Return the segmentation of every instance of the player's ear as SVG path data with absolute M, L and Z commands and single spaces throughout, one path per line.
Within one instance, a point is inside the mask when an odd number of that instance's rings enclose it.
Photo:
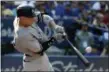
M 38 17 L 34 17 L 35 22 L 38 22 Z

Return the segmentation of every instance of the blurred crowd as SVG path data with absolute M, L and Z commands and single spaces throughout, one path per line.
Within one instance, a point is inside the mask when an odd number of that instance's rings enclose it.
M 70 38 L 72 41 L 72 37 L 75 45 L 83 54 L 91 54 L 91 53 L 96 55 L 101 54 L 103 55 L 103 53 L 106 49 L 106 52 L 109 51 L 108 44 L 109 46 L 109 40 L 108 42 L 109 36 L 109 30 L 108 32 L 109 24 L 109 2 L 107 1 L 35 1 L 31 1 L 31 3 L 34 3 L 37 9 L 41 11 L 43 13 L 47 14 L 51 16 L 55 19 L 62 18 L 69 18 L 77 22 L 74 22 L 79 25 L 76 25 L 76 30 L 75 28 L 68 31 L 67 31 L 69 36 L 70 34 Z M 23 2 L 28 2 L 26 1 L 2 1 L 1 4 L 1 13 L 2 17 L 14 16 L 15 18 L 16 14 L 16 7 Z M 68 51 L 66 54 L 70 54 L 70 50 L 65 50 Z M 73 32 L 75 33 L 70 33 Z

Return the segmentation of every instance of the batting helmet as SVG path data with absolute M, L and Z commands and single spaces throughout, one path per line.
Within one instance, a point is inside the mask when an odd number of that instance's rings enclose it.
M 41 15 L 43 15 L 39 10 L 38 12 L 37 8 L 35 8 L 34 4 L 30 4 L 26 3 L 28 4 L 22 4 L 17 7 L 17 17 L 23 16 L 28 17 L 37 17 L 38 19 L 38 23 L 43 22 L 43 16 Z
M 17 8 L 17 17 L 23 16 L 28 17 L 36 17 L 35 11 L 36 12 L 34 7 L 30 5 L 26 4 L 24 5 L 19 5 Z

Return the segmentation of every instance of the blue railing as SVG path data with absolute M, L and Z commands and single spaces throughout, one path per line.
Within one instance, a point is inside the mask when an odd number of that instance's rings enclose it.
M 55 71 L 63 72 L 65 72 L 63 71 L 68 72 L 73 70 L 74 72 L 80 70 L 80 69 L 84 71 L 85 70 L 87 69 L 83 64 L 78 58 L 77 56 L 49 56 L 50 61 Z M 7 71 L 14 71 L 12 70 L 17 71 L 21 71 L 22 69 L 22 53 L 20 56 L 19 54 L 17 55 L 13 54 L 12 56 L 11 54 L 9 55 L 2 56 L 2 61 L 1 59 L 2 64 L 1 62 L 2 67 L 1 67 L 3 72 L 4 71 L 7 69 L 9 70 Z M 92 67 L 92 71 L 90 72 L 92 72 L 96 69 L 97 72 L 101 72 L 99 71 L 104 72 L 108 72 L 109 71 L 108 64 L 108 56 L 102 57 L 96 56 L 92 56 L 88 57 L 89 56 L 85 57 L 92 63 L 95 65 Z

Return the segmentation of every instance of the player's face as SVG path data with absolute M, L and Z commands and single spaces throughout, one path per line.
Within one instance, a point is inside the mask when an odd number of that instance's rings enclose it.
M 35 22 L 35 18 L 33 17 L 31 18 L 25 18 L 26 22 L 28 22 L 29 25 L 33 24 Z
M 20 18 L 21 24 L 24 24 L 26 26 L 31 26 L 35 21 L 35 17 L 22 17 Z

